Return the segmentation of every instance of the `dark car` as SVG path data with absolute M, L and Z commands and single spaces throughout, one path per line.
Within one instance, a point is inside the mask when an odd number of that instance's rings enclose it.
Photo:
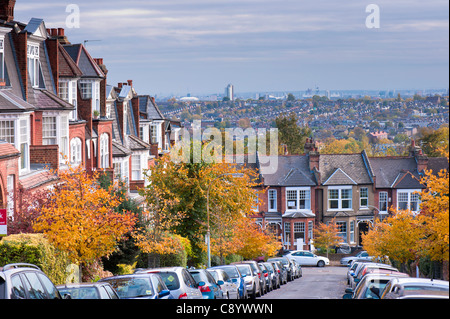
M 266 261 L 270 262 L 275 261 L 280 262 L 282 266 L 286 271 L 287 275 L 287 279 L 286 282 L 289 281 L 293 280 L 294 272 L 294 271 L 291 267 L 291 265 L 288 258 L 286 257 L 272 257 L 274 258 L 270 258 Z
M 97 282 L 95 283 L 75 283 L 62 285 L 58 285 L 57 288 L 62 296 L 70 294 L 71 299 L 119 299 L 119 296 L 109 283 L 103 282 Z
M 162 279 L 158 274 L 133 274 L 131 275 L 123 275 L 105 278 L 100 280 L 100 282 L 105 282 L 110 284 L 115 290 L 121 299 L 173 299 L 169 290 Z
M 10 264 L 0 267 L 0 299 L 62 299 L 61 295 L 50 279 L 42 272 L 40 268 L 35 265 L 22 263 L 16 263 L 14 264 Z M 65 296 L 65 298 L 69 299 L 70 295 Z

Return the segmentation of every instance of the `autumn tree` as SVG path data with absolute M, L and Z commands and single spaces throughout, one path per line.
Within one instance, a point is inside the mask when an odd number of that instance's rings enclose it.
M 35 232 L 43 232 L 51 243 L 57 248 L 67 253 L 72 262 L 81 266 L 85 269 L 100 258 L 109 255 L 114 251 L 119 240 L 126 234 L 131 231 L 135 223 L 135 216 L 126 212 L 116 212 L 115 208 L 119 203 L 112 190 L 106 190 L 100 187 L 97 181 L 99 176 L 97 172 L 89 174 L 81 167 L 59 172 L 60 181 L 49 193 L 50 201 L 42 207 L 41 214 L 33 225 Z
M 207 228 L 207 195 L 209 188 L 210 222 L 212 235 L 219 236 L 221 225 L 228 224 L 227 220 L 237 220 L 251 213 L 257 196 L 254 187 L 256 183 L 256 173 L 243 167 L 224 163 L 207 163 L 203 161 L 199 163 L 187 162 L 188 163 L 174 161 L 168 156 L 163 156 L 148 176 L 150 184 L 141 193 L 150 205 L 149 214 L 160 213 L 163 223 L 155 224 L 163 232 L 177 234 L 188 239 L 191 243 L 194 256 L 191 256 L 191 264 L 202 264 L 204 252 L 202 248 Z M 243 177 L 232 177 L 239 173 Z
M 324 223 L 320 223 L 314 230 L 314 245 L 318 248 L 326 250 L 328 256 L 330 248 L 335 246 L 342 242 L 342 238 L 339 236 L 338 232 L 339 232 L 337 223 L 333 218 L 328 224 Z

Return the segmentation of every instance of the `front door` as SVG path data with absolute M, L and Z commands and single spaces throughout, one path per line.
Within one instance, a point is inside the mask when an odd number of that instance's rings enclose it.
M 361 245 L 362 247 L 363 243 L 362 234 L 367 234 L 367 233 L 369 230 L 369 223 L 367 222 L 359 222 L 358 226 L 359 230 L 359 245 Z

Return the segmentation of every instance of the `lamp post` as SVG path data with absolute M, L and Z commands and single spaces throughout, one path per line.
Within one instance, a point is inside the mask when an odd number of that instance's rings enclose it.
M 211 266 L 211 258 L 210 241 L 210 237 L 211 233 L 210 228 L 210 217 L 209 200 L 210 190 L 213 183 L 217 180 L 225 176 L 242 177 L 245 175 L 241 173 L 225 173 L 216 177 L 212 180 L 209 182 L 207 192 L 207 238 L 206 236 L 207 248 L 208 268 L 212 267 Z

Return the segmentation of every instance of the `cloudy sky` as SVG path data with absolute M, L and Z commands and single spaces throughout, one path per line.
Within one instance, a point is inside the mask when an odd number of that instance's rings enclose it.
M 47 28 L 64 27 L 71 43 L 78 43 L 88 40 L 102 40 L 87 43 L 87 47 L 93 57 L 103 57 L 109 71 L 108 77 L 110 85 L 132 79 L 139 93 L 157 95 L 222 93 L 228 83 L 234 83 L 237 92 L 292 91 L 306 90 L 317 85 L 323 90 L 368 89 L 414 89 L 447 88 L 449 75 L 449 0 L 443 0 L 313 0 L 79 0 L 16 0 L 15 20 L 26 22 L 32 17 L 43 18 Z M 380 28 L 366 28 L 366 6 L 372 3 L 377 4 L 380 9 Z M 66 7 L 70 4 L 78 4 L 80 11 L 80 28 L 66 28 Z

